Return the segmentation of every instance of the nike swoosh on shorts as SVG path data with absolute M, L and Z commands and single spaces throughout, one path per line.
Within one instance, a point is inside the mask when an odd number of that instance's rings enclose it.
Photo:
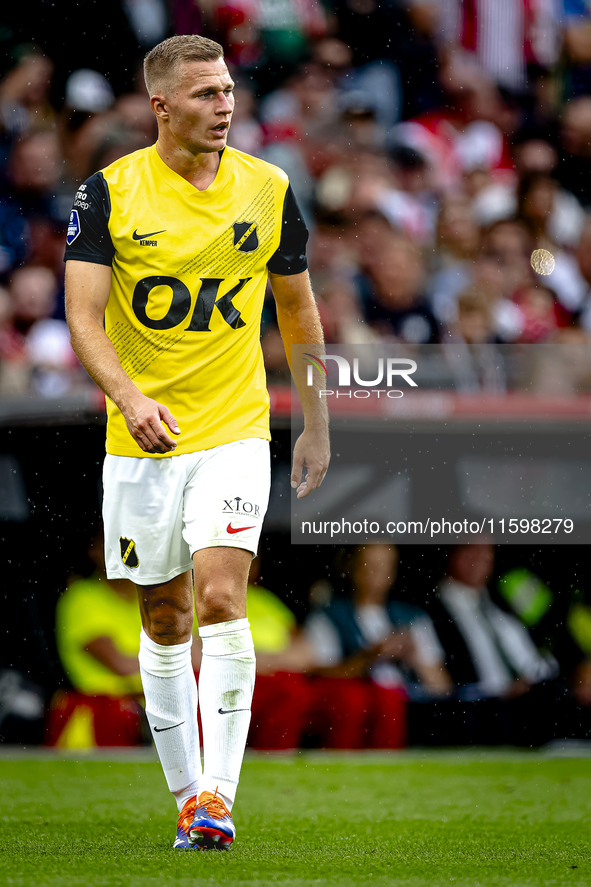
M 226 529 L 226 530 L 229 534 L 233 534 L 237 533 L 254 528 L 254 526 L 246 527 L 233 528 L 230 521 Z

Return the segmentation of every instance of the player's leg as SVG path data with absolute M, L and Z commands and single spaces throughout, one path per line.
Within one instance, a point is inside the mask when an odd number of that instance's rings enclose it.
M 257 548 L 270 488 L 270 464 L 268 442 L 259 439 L 235 442 L 206 451 L 199 467 L 185 490 L 185 538 L 193 554 L 195 585 L 195 605 L 202 644 L 202 658 L 199 686 L 204 758 L 203 797 L 212 804 L 211 831 L 193 829 L 194 834 L 202 835 L 204 847 L 216 837 L 214 826 L 221 819 L 219 841 L 231 843 L 234 833 L 229 812 L 234 802 L 248 731 L 256 667 L 252 637 L 246 614 L 246 587 L 251 559 Z M 198 808 L 195 821 L 204 821 Z M 215 807 L 221 798 L 224 807 Z
M 215 792 L 216 788 L 230 810 L 234 801 L 250 722 L 256 667 L 253 641 L 246 613 L 246 589 L 252 553 L 244 550 L 218 547 L 200 550 L 194 554 L 195 602 L 202 647 L 202 661 L 199 679 L 204 759 L 203 790 Z
M 109 578 L 129 578 L 138 585 L 143 627 L 140 643 L 140 663 L 148 720 L 169 787 L 181 808 L 187 796 L 196 795 L 201 771 L 197 717 L 197 689 L 191 661 L 191 631 L 193 622 L 192 565 L 189 549 L 182 536 L 182 513 L 183 495 L 191 460 L 185 456 L 158 460 L 143 458 L 106 456 L 104 473 L 105 556 Z
M 199 699 L 203 737 L 204 770 L 197 804 L 188 806 L 186 816 L 192 818 L 187 831 L 189 839 L 204 849 L 228 849 L 235 837 L 235 828 L 231 815 L 249 728 L 256 667 L 252 638 L 246 614 L 246 587 L 252 553 L 240 549 L 216 547 L 195 552 L 194 559 L 196 609 L 202 646 L 202 657 L 199 678 Z
M 137 586 L 143 628 L 141 636 L 139 660 L 146 703 L 146 714 L 169 789 L 176 797 L 179 812 L 188 800 L 198 794 L 201 771 L 199 739 L 197 721 L 197 690 L 191 656 L 193 617 L 193 597 L 192 574 L 187 572 L 162 585 Z

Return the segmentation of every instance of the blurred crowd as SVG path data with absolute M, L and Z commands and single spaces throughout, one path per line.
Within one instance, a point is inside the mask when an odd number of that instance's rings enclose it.
M 403 588 L 398 579 L 400 556 L 396 546 L 375 543 L 339 549 L 325 574 L 310 587 L 307 614 L 299 624 L 289 606 L 264 584 L 265 564 L 260 555 L 252 563 L 247 594 L 247 610 L 258 663 L 249 742 L 256 749 L 285 750 L 303 747 L 396 749 L 411 745 L 511 744 L 536 747 L 557 740 L 591 740 L 591 597 L 585 587 L 555 589 L 524 564 L 502 572 L 495 569 L 496 549 L 485 543 L 457 545 L 449 549 L 443 575 L 429 589 Z M 55 622 L 57 648 L 67 680 L 52 697 L 48 710 L 35 713 L 46 744 L 73 748 L 148 743 L 138 660 L 140 625 L 135 586 L 128 580 L 107 580 L 104 569 L 102 533 L 97 533 L 90 546 L 86 575 L 72 576 L 56 607 Z M 23 717 L 5 705 L 2 733 L 23 728 Z M 199 672 L 202 647 L 195 628 L 192 653 L 194 671 Z
M 76 187 L 92 173 L 125 154 L 155 142 L 156 128 L 140 73 L 142 54 L 172 33 L 201 33 L 222 42 L 236 85 L 236 109 L 228 143 L 286 169 L 310 230 L 309 265 L 328 343 L 454 343 L 470 347 L 499 343 L 590 343 L 591 328 L 591 4 L 585 0 L 235 0 L 126 0 L 103 9 L 122 23 L 110 33 L 108 50 L 87 32 L 87 53 L 60 54 L 54 33 L 39 34 L 35 43 L 12 41 L 0 87 L 0 395 L 61 396 L 90 384 L 70 348 L 63 307 L 63 256 L 66 225 Z M 270 382 L 287 381 L 287 367 L 270 296 L 263 315 L 262 342 Z M 72 71 L 72 58 L 88 60 Z

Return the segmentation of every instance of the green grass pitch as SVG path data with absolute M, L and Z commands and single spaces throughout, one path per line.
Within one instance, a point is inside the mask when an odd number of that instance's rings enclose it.
M 194 887 L 207 884 L 342 887 L 401 885 L 408 887 L 547 887 L 591 884 L 591 758 L 552 758 L 536 753 L 483 753 L 475 752 L 405 753 L 390 755 L 301 754 L 291 757 L 251 756 L 245 761 L 235 814 L 239 837 L 231 853 L 172 852 L 176 812 L 157 762 L 114 759 L 67 760 L 42 756 L 29 760 L 3 757 L 0 761 L 0 884 L 15 887 Z

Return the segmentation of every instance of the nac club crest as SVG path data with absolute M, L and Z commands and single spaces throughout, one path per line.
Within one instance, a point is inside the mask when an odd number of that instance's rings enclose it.
M 139 559 L 137 554 L 135 541 L 120 536 L 120 546 L 122 562 L 126 566 L 133 569 L 139 567 Z
M 244 222 L 237 222 L 233 224 L 234 236 L 234 247 L 239 251 L 247 253 L 255 251 L 259 245 L 256 223 Z

